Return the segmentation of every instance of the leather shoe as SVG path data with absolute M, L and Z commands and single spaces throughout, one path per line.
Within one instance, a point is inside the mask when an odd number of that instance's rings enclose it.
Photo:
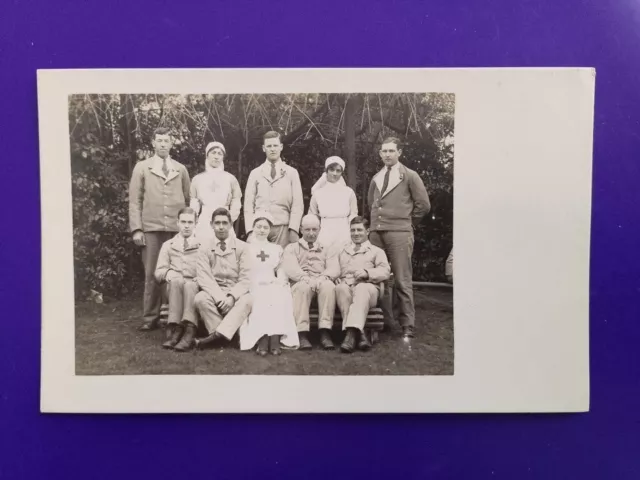
M 334 350 L 335 346 L 332 340 L 330 332 L 328 329 L 320 329 L 320 342 L 324 350 Z
M 308 337 L 308 332 L 304 331 L 298 333 L 299 337 L 299 350 L 310 350 L 312 349 L 312 345 L 309 340 Z
M 196 349 L 203 349 L 211 346 L 219 340 L 226 338 L 218 332 L 215 331 L 206 337 L 199 339 L 194 339 L 194 345 Z
M 410 325 L 406 326 L 402 326 L 402 336 L 405 338 L 414 338 L 415 334 L 414 327 Z
M 173 335 L 174 332 L 177 325 L 173 324 L 168 324 L 165 328 L 165 340 L 169 340 Z
M 363 351 L 365 351 L 369 350 L 372 346 L 365 331 L 360 332 L 360 339 L 358 344 L 358 348 Z
M 269 338 L 266 334 L 258 341 L 258 345 L 256 349 L 256 354 L 257 354 L 264 357 L 268 354 Z
M 182 336 L 184 329 L 183 325 L 168 325 L 167 331 L 171 332 L 170 338 L 162 344 L 162 347 L 168 349 L 172 349 L 178 344 L 180 339 Z
M 280 335 L 273 335 L 269 337 L 269 348 L 272 355 L 277 355 L 275 356 L 281 355 L 280 342 Z
M 355 350 L 356 336 L 357 329 L 351 328 L 347 328 L 345 337 L 342 343 L 340 348 L 343 353 L 351 353 Z
M 174 350 L 179 352 L 183 352 L 187 351 L 191 349 L 193 345 L 196 331 L 196 326 L 190 323 L 187 323 L 185 329 L 184 333 L 182 337 L 177 345 L 175 345 Z
M 140 331 L 150 331 L 154 330 L 158 328 L 158 322 L 159 321 L 156 320 L 143 323 L 138 329 Z

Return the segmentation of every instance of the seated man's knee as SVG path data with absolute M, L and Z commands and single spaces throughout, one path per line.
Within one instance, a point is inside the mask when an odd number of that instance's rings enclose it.
M 319 288 L 321 290 L 332 290 L 336 288 L 336 286 L 332 281 L 325 279 L 320 283 Z
M 293 285 L 292 292 L 294 295 L 295 293 L 302 294 L 307 294 L 311 293 L 311 289 L 310 285 L 303 281 L 299 281 Z
M 199 291 L 196 295 L 194 299 L 194 303 L 197 308 L 200 308 L 207 303 L 210 297 L 210 295 L 203 291 Z
M 376 287 L 372 284 L 368 283 L 360 283 L 355 286 L 354 291 L 354 296 L 368 296 L 373 293 L 374 293 L 375 290 L 376 298 L 378 292 Z
M 336 294 L 340 294 L 342 295 L 351 293 L 350 292 L 350 287 L 346 283 L 337 284 L 335 288 Z

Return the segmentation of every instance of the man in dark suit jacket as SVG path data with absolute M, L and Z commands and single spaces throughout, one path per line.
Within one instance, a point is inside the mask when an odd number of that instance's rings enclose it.
M 414 242 L 413 229 L 430 210 L 430 203 L 427 191 L 419 175 L 399 162 L 402 153 L 400 141 L 394 137 L 388 137 L 382 143 L 379 153 L 385 167 L 372 178 L 368 194 L 368 204 L 371 210 L 370 242 L 384 250 L 390 262 L 395 281 L 395 290 L 398 294 L 400 315 L 398 319 L 405 337 L 413 337 L 415 328 L 415 311 L 412 281 L 412 257 Z M 389 289 L 386 290 L 382 306 L 387 321 L 393 318 Z

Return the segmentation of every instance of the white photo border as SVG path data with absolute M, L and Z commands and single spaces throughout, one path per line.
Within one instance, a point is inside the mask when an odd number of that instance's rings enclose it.
M 536 412 L 586 411 L 589 407 L 589 363 L 588 344 L 591 187 L 595 70 L 591 68 L 507 68 L 503 69 L 372 69 L 38 70 L 42 232 L 42 329 L 41 412 L 161 413 L 234 412 Z M 374 93 L 389 92 L 450 92 L 456 95 L 454 185 L 455 290 L 454 295 L 455 364 L 453 376 L 302 376 L 206 375 L 76 376 L 72 213 L 68 95 L 89 93 L 295 93 L 299 92 Z

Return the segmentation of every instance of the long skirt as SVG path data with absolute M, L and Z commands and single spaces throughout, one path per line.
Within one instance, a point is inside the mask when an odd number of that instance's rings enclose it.
M 248 350 L 254 347 L 260 338 L 265 335 L 281 335 L 280 343 L 284 347 L 296 349 L 299 345 L 299 341 L 293 311 L 293 304 L 290 287 L 276 284 L 267 285 L 252 285 L 250 292 L 252 299 L 252 312 L 239 329 L 241 350 Z

